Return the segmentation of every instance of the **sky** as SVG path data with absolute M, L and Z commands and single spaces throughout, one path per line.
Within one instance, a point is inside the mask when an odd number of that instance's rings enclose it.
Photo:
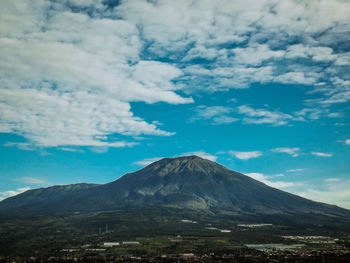
M 62 0 L 58 1 L 1 0 L 0 8 L 0 200 L 30 189 L 55 185 L 85 182 L 94 183 L 106 183 L 117 179 L 125 173 L 135 171 L 160 158 L 187 155 L 196 155 L 215 161 L 231 169 L 245 174 L 274 187 L 314 200 L 350 208 L 350 3 L 345 0 L 244 0 L 147 0 Z

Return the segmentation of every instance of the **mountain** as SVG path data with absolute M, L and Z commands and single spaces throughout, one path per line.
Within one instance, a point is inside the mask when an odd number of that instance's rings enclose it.
M 14 211 L 44 213 L 60 213 L 87 212 L 150 207 L 163 207 L 206 211 L 214 213 L 225 211 L 229 212 L 233 215 L 242 215 L 246 216 L 257 215 L 265 216 L 284 215 L 317 215 L 335 218 L 341 217 L 350 218 L 350 211 L 336 206 L 316 202 L 273 188 L 240 173 L 232 171 L 217 163 L 195 156 L 185 156 L 177 158 L 165 158 L 135 172 L 126 174 L 117 180 L 103 185 L 83 184 L 60 186 L 31 190 L 16 196 L 3 200 L 0 204 L 0 211 Z

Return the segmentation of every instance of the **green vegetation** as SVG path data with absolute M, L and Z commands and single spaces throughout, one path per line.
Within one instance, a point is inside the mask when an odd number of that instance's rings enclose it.
M 0 257 L 31 257 L 46 258 L 52 256 L 74 258 L 103 258 L 110 257 L 115 259 L 129 257 L 155 258 L 167 255 L 171 257 L 179 257 L 184 254 L 205 255 L 214 255 L 221 258 L 229 255 L 234 258 L 243 257 L 253 261 L 255 257 L 261 258 L 264 253 L 245 247 L 244 244 L 259 244 L 278 243 L 291 244 L 304 242 L 285 239 L 281 236 L 306 235 L 323 235 L 340 238 L 335 244 L 307 244 L 303 250 L 309 253 L 333 252 L 334 247 L 345 247 L 349 243 L 349 239 L 345 232 L 320 227 L 318 222 L 305 228 L 298 225 L 274 225 L 262 227 L 250 228 L 238 227 L 237 224 L 250 223 L 229 215 L 207 213 L 197 210 L 182 210 L 174 208 L 160 208 L 156 209 L 146 209 L 109 211 L 56 217 L 40 216 L 23 219 L 3 219 L 0 225 Z M 120 242 L 120 246 L 109 248 L 103 248 L 103 242 Z M 122 241 L 139 241 L 139 245 L 123 245 Z M 230 232 L 221 233 L 220 229 L 230 230 Z M 256 221 L 252 223 L 265 223 Z

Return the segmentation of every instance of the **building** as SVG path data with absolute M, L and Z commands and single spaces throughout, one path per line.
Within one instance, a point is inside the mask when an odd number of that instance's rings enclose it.
M 113 247 L 118 246 L 121 244 L 118 242 L 104 242 L 102 246 L 105 247 Z

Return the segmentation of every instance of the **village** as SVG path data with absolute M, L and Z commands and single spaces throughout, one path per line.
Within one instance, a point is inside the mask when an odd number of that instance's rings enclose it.
M 182 236 L 179 235 L 175 236 L 141 237 L 130 240 L 103 241 L 96 243 L 88 243 L 77 246 L 69 246 L 65 247 L 46 255 L 18 256 L 14 258 L 8 257 L 0 257 L 0 262 L 89 262 L 209 262 L 296 262 L 301 259 L 304 262 L 317 262 L 321 258 L 326 259 L 326 262 L 349 262 L 350 256 L 349 237 L 341 239 L 324 236 L 280 236 L 287 242 L 283 243 L 251 244 L 242 243 L 238 244 L 231 239 L 222 236 L 218 237 L 208 237 Z

